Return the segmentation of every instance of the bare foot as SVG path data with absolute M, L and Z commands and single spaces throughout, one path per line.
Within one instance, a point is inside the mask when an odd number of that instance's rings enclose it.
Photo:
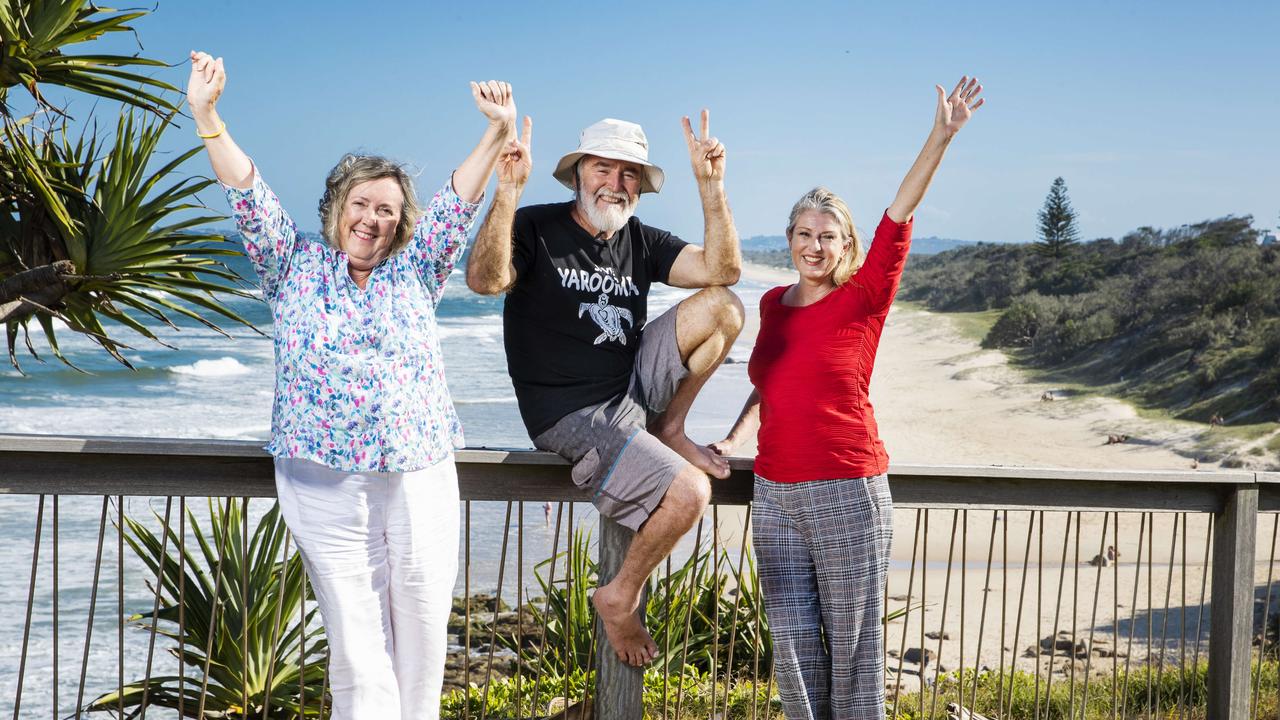
M 652 430 L 657 438 L 697 468 L 715 478 L 724 479 L 730 476 L 730 468 L 727 458 L 710 447 L 695 444 L 684 432 L 683 427 L 679 427 L 669 430 L 656 426 Z
M 628 603 L 610 583 L 596 590 L 591 599 L 604 624 L 605 631 L 609 641 L 620 660 L 630 665 L 640 667 L 650 662 L 657 654 L 657 647 L 636 613 L 638 599 Z

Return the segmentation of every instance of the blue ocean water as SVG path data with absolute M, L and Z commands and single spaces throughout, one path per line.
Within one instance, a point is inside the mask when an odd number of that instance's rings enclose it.
M 20 354 L 24 374 L 8 367 L 0 371 L 0 433 L 17 433 L 242 439 L 265 442 L 269 433 L 273 378 L 270 314 L 259 299 L 231 299 L 227 304 L 257 330 L 218 321 L 230 338 L 186 318 L 175 318 L 176 328 L 157 333 L 173 350 L 121 330 L 121 338 L 134 347 L 123 352 L 138 370 L 119 365 L 87 338 L 64 329 L 58 336 L 63 352 L 85 372 L 77 372 L 43 352 L 44 363 Z M 63 716 L 73 709 L 84 643 L 102 498 L 69 496 L 59 499 L 59 641 L 53 644 L 52 500 L 47 498 L 21 716 L 49 716 L 53 708 L 53 650 L 58 651 L 58 709 Z M 501 332 L 501 299 L 471 294 L 457 269 L 438 312 L 448 384 L 464 426 L 468 447 L 531 447 L 520 420 L 507 372 Z M 8 620 L 0 625 L 0 716 L 11 717 L 22 647 L 38 501 L 34 496 L 0 496 L 0 568 L 0 607 Z M 115 529 L 108 520 L 85 700 L 115 686 L 117 609 Z M 729 428 L 746 393 L 745 362 L 751 348 L 747 338 L 730 353 L 737 363 L 724 366 L 704 391 L 689 420 L 689 435 L 702 443 L 718 439 Z M 471 514 L 471 592 L 494 592 L 504 531 L 505 503 L 473 503 Z M 527 597 L 537 592 L 533 566 L 550 555 L 554 529 L 539 507 L 525 506 L 524 585 Z M 149 611 L 153 600 L 145 569 L 124 549 L 124 616 Z M 146 663 L 144 630 L 126 628 L 125 681 L 141 676 Z M 125 498 L 125 513 L 158 528 L 164 498 Z M 692 291 L 655 285 L 650 297 L 651 318 L 680 301 Z M 515 528 L 511 528 L 504 594 L 513 603 L 516 585 Z M 766 285 L 744 281 L 735 288 L 753 316 Z M 238 257 L 231 264 L 242 276 L 253 279 L 247 262 Z M 157 652 L 156 672 L 172 672 L 163 653 Z M 580 505 L 576 519 L 591 525 L 595 515 Z M 266 511 L 268 501 L 253 501 L 252 515 Z M 203 501 L 191 500 L 198 516 L 208 516 Z M 32 338 L 38 350 L 45 346 L 42 337 Z

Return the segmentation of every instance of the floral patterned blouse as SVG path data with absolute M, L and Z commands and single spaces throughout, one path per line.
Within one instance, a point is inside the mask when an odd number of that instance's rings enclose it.
M 409 244 L 374 268 L 363 290 L 349 276 L 347 254 L 330 248 L 324 241 L 305 238 L 255 170 L 251 189 L 225 188 L 239 231 L 273 315 L 276 371 L 271 440 L 266 448 L 273 456 L 308 459 L 342 472 L 409 471 L 432 466 L 463 444 L 462 430 L 447 388 L 435 311 L 480 205 L 463 201 L 448 182 L 432 199 Z

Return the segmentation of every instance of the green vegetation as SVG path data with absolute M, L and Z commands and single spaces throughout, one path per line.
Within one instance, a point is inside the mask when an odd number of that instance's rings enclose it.
M 1133 667 L 1126 673 L 1122 661 L 1118 677 L 1112 680 L 1110 662 L 1093 668 L 1098 674 L 1086 684 L 1080 672 L 1074 684 L 1065 678 L 1055 678 L 1050 691 L 1044 678 L 1023 672 L 1003 673 L 963 671 L 963 706 L 987 717 L 1042 718 L 1046 720 L 1110 720 L 1114 717 L 1127 718 L 1176 717 L 1200 720 L 1206 717 L 1208 666 L 1204 662 L 1182 671 L 1174 667 Z M 946 704 L 960 702 L 961 673 L 951 673 L 940 679 L 936 690 L 927 687 L 922 693 L 901 694 L 897 702 L 895 720 L 946 720 Z M 1280 662 L 1267 660 L 1255 665 L 1250 686 L 1259 695 L 1255 717 L 1274 717 L 1280 702 Z M 891 714 L 895 704 L 891 697 L 888 704 Z
M 202 149 L 197 147 L 163 162 L 154 162 L 159 137 L 170 127 L 179 107 L 164 92 L 178 89 L 130 68 L 165 68 L 163 61 L 132 55 L 74 54 L 71 48 L 112 33 L 133 33 L 131 22 L 148 14 L 146 10 L 117 11 L 80 0 L 0 0 L 0 121 L 0 323 L 5 326 L 10 363 L 20 370 L 16 350 L 20 333 L 28 352 L 40 359 L 27 330 L 33 319 L 42 331 L 53 355 L 70 365 L 59 349 L 54 320 L 94 340 L 119 363 L 132 367 L 120 350 L 128 348 L 102 325 L 105 319 L 159 343 L 153 328 L 173 325 L 171 318 L 181 316 L 217 329 L 197 308 L 245 323 L 216 299 L 214 293 L 244 294 L 235 284 L 239 278 L 217 260 L 236 253 L 223 237 L 190 231 L 221 218 L 206 212 L 195 195 L 214 181 L 179 175 L 178 168 Z M 82 93 L 122 104 L 111 140 L 101 138 L 91 112 L 79 119 L 80 130 L 73 129 L 67 108 L 55 105 L 48 92 Z M 9 95 L 11 89 L 25 89 L 27 97 Z
M 177 645 L 171 650 L 185 665 L 181 676 L 155 676 L 126 684 L 123 692 L 109 691 L 88 704 L 87 711 L 109 711 L 123 706 L 131 715 L 147 706 L 180 709 L 182 717 L 240 720 L 263 717 L 295 717 L 318 716 L 327 648 L 313 596 L 308 591 L 300 555 L 289 551 L 286 528 L 276 504 L 261 518 L 249 537 L 244 508 L 229 499 L 223 508 L 211 501 L 208 531 L 202 528 L 189 509 L 186 518 L 199 550 L 180 544 L 177 518 L 164 517 L 168 531 L 158 536 L 132 518 L 126 518 L 126 541 L 154 577 L 160 576 L 161 595 L 158 612 L 135 615 L 128 620 Z M 308 601 L 306 616 L 302 616 L 304 596 Z
M 923 303 L 930 310 L 952 312 L 998 311 L 999 317 L 983 339 L 983 346 L 1010 350 L 1014 358 L 1034 369 L 1051 372 L 1057 381 L 1107 388 L 1148 408 L 1164 408 L 1176 418 L 1206 422 L 1219 415 L 1228 425 L 1271 424 L 1280 419 L 1280 274 L 1280 248 L 1259 246 L 1249 217 L 1226 217 L 1163 231 L 1144 226 L 1118 241 L 1103 239 L 1077 245 L 1061 259 L 1040 253 L 1034 245 L 977 245 L 909 262 L 900 298 Z
M 761 720 L 783 720 L 783 715 L 776 688 L 764 682 L 758 684 L 746 677 L 729 682 L 712 680 L 710 675 L 688 665 L 682 672 L 665 677 L 660 669 L 652 668 L 645 670 L 643 695 L 644 719 L 685 717 L 690 718 L 722 717 L 735 720 L 754 718 Z M 488 691 L 474 686 L 448 694 L 442 699 L 441 716 L 443 720 L 455 720 L 467 717 L 515 718 L 544 717 L 548 707 L 557 712 L 563 708 L 566 696 L 570 706 L 590 698 L 595 679 L 595 671 L 588 676 L 584 670 L 577 670 L 567 678 L 558 674 L 544 674 L 536 684 L 527 678 L 519 683 L 511 678 L 490 682 Z M 772 689 L 772 699 L 766 696 Z

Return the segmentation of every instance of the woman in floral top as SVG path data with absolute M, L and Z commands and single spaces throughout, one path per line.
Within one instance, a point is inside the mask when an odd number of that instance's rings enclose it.
M 458 487 L 452 451 L 462 445 L 461 428 L 446 387 L 435 311 L 501 152 L 514 141 L 515 104 L 509 85 L 500 82 L 472 83 L 472 96 L 489 123 L 477 147 L 423 209 L 419 208 L 411 179 L 400 165 L 380 157 L 346 155 L 330 173 L 320 205 L 323 242 L 304 238 L 248 157 L 231 139 L 215 108 L 226 82 L 222 59 L 192 51 L 188 101 L 214 171 L 225 188 L 241 235 L 273 315 L 276 377 L 271 442 L 281 511 L 303 556 L 325 624 L 330 650 L 330 679 L 334 719 L 437 718 L 445 654 L 446 626 L 457 569 Z

